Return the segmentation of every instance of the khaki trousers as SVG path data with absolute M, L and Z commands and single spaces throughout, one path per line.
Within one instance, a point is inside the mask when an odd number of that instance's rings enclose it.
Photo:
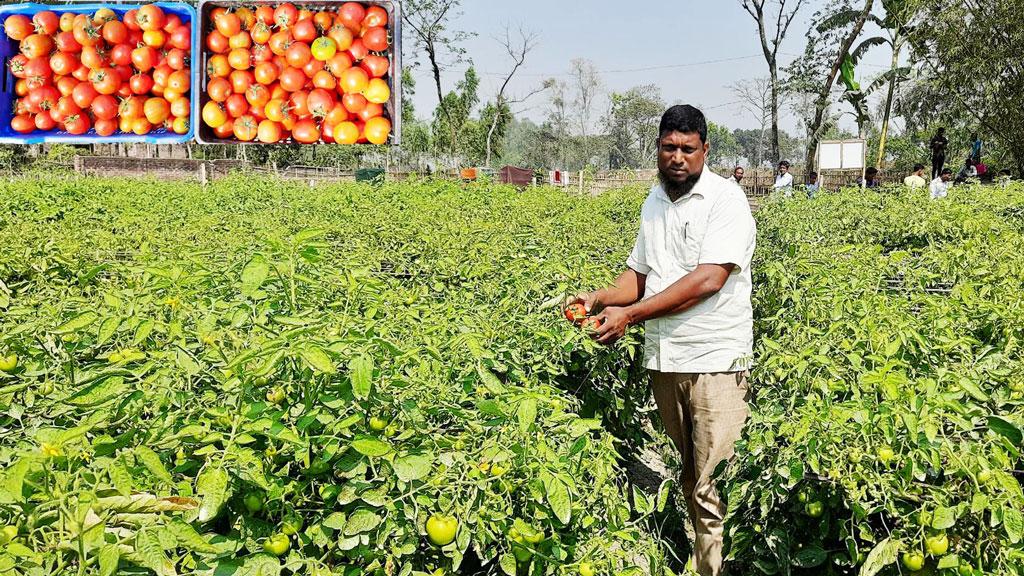
M 682 470 L 682 487 L 696 535 L 694 546 L 694 565 L 701 576 L 719 576 L 722 572 L 723 523 L 725 508 L 712 479 L 712 475 L 718 464 L 733 457 L 735 443 L 740 437 L 749 414 L 750 391 L 747 372 L 703 374 L 666 373 L 651 370 L 653 393 L 666 431 L 681 454 Z

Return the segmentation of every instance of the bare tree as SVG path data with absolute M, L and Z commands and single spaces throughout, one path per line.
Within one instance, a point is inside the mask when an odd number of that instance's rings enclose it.
M 779 116 L 781 88 L 778 73 L 778 53 L 790 26 L 805 0 L 774 0 L 777 10 L 774 16 L 765 10 L 769 0 L 741 0 L 741 5 L 757 23 L 763 53 L 769 68 L 771 88 L 771 127 L 772 131 L 771 146 L 772 162 L 776 164 L 779 160 Z
M 445 105 L 441 77 L 442 70 L 452 64 L 462 61 L 465 57 L 465 50 L 460 44 L 476 34 L 464 31 L 449 29 L 452 20 L 460 16 L 461 0 L 405 0 L 403 11 L 403 20 L 412 30 L 415 37 L 414 46 L 426 54 L 434 78 L 439 108 L 450 126 L 454 126 L 450 114 Z M 442 62 L 442 51 L 448 52 L 455 59 L 449 63 Z M 454 127 L 451 142 L 455 141 Z
M 589 133 L 596 101 L 600 94 L 603 83 L 596 67 L 591 61 L 583 59 L 573 59 L 570 65 L 570 73 L 575 91 L 574 105 L 580 126 L 581 144 L 583 148 L 583 156 L 585 164 L 590 161 Z
M 531 97 L 544 90 L 551 85 L 550 81 L 546 81 L 539 87 L 535 88 L 523 96 L 511 96 L 507 94 L 509 85 L 513 78 L 523 65 L 528 55 L 537 44 L 538 37 L 536 33 L 527 31 L 520 27 L 517 33 L 517 38 L 513 39 L 510 27 L 506 26 L 504 37 L 498 39 L 513 62 L 512 67 L 501 84 L 495 99 L 496 109 L 486 138 L 486 165 L 490 166 L 491 162 L 494 136 L 503 115 L 510 113 L 509 107 L 526 101 Z
M 762 155 L 767 131 L 772 115 L 772 84 L 769 78 L 757 78 L 734 83 L 731 88 L 733 92 L 739 100 L 743 109 L 760 122 L 760 136 L 755 158 L 750 160 L 754 160 L 755 167 L 759 168 L 762 164 L 763 159 Z

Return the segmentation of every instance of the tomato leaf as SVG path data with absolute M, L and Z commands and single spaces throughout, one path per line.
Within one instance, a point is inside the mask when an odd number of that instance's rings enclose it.
M 504 573 L 509 576 L 516 576 L 517 572 L 517 563 L 514 555 L 510 552 L 506 552 L 500 557 L 499 565 Z
M 571 500 L 567 486 L 557 478 L 544 472 L 541 477 L 545 488 L 545 495 L 549 505 L 556 516 L 562 524 L 567 524 L 571 518 Z
M 126 389 L 123 378 L 119 376 L 111 376 L 102 378 L 83 388 L 70 396 L 63 401 L 66 403 L 74 406 L 85 407 L 93 407 L 98 406 L 125 395 Z
M 300 354 L 303 359 L 312 369 L 325 374 L 335 374 L 337 370 L 332 360 L 325 350 L 317 346 L 311 345 L 301 349 Z
M 827 554 L 821 546 L 813 542 L 807 544 L 796 552 L 792 558 L 792 564 L 798 567 L 805 568 L 813 568 L 824 564 L 827 559 Z
M 178 546 L 194 552 L 207 553 L 212 554 L 217 552 L 217 548 L 208 542 L 190 525 L 179 519 L 175 519 L 166 525 L 168 532 L 174 536 Z
M 170 474 L 164 466 L 159 456 L 152 450 L 145 446 L 137 446 L 134 450 L 135 456 L 152 475 L 165 484 L 173 484 L 173 479 Z
M 1015 545 L 1019 543 L 1024 537 L 1024 516 L 1019 509 L 1012 507 L 1007 507 L 1004 511 L 1003 520 L 1004 524 L 1004 528 L 1011 543 Z
M 533 398 L 526 398 L 519 403 L 517 413 L 520 429 L 522 433 L 528 432 L 530 428 L 536 420 L 537 412 L 537 401 Z
M 199 522 L 204 523 L 213 519 L 219 514 L 222 507 L 230 495 L 228 486 L 229 478 L 228 472 L 218 465 L 213 465 L 204 469 L 197 479 L 197 494 L 202 497 L 198 518 Z
M 938 570 L 947 569 L 953 569 L 958 567 L 961 563 L 961 562 L 957 554 L 950 554 L 943 557 L 938 561 L 937 566 Z
M 378 439 L 364 436 L 356 439 L 351 444 L 352 448 L 364 456 L 373 457 L 381 457 L 388 454 L 392 451 L 392 447 L 387 443 Z
M 410 482 L 424 477 L 428 475 L 432 469 L 433 459 L 433 455 L 417 454 L 410 454 L 396 458 L 394 462 L 393 467 L 397 477 L 404 482 Z
M 158 575 L 167 575 L 175 573 L 172 565 L 168 568 L 169 561 L 164 554 L 162 546 L 154 530 L 149 528 L 145 528 L 136 533 L 135 544 L 135 551 L 142 565 L 152 570 Z
M 372 391 L 372 378 L 374 366 L 372 358 L 366 355 L 362 355 L 351 360 L 349 364 L 349 370 L 353 392 L 356 398 L 361 399 L 365 399 L 369 397 Z
M 498 395 L 505 393 L 505 387 L 497 377 L 488 369 L 481 365 L 477 365 L 477 372 L 483 385 L 491 394 Z
M 247 297 L 253 297 L 266 280 L 269 274 L 270 266 L 268 262 L 264 256 L 257 254 L 250 259 L 243 269 L 241 275 L 241 293 Z
M 1012 422 L 998 416 L 992 415 L 987 420 L 989 428 L 994 432 L 1005 437 L 1015 446 L 1020 446 L 1024 440 L 1024 434 L 1019 427 Z
M 281 564 L 279 559 L 266 553 L 260 553 L 246 558 L 240 570 L 234 573 L 233 576 L 279 576 L 281 572 Z M 232 572 L 222 572 L 225 574 L 232 574 Z
M 899 544 L 889 538 L 886 538 L 881 541 L 869 552 L 865 561 L 860 570 L 859 576 L 875 576 L 887 566 L 896 562 L 899 552 Z
M 368 509 L 362 508 L 354 511 L 348 518 L 344 528 L 343 534 L 347 537 L 372 531 L 382 522 L 382 518 L 375 512 Z
M 946 507 L 938 507 L 934 510 L 931 525 L 933 529 L 940 530 L 944 530 L 950 528 L 956 524 L 956 512 L 954 509 Z
M 88 311 L 78 315 L 56 328 L 53 332 L 59 335 L 74 333 L 90 325 L 98 319 L 98 314 L 92 311 Z
M 100 548 L 98 553 L 99 569 L 100 576 L 111 576 L 115 574 L 118 568 L 120 556 L 117 546 L 113 544 L 105 544 Z

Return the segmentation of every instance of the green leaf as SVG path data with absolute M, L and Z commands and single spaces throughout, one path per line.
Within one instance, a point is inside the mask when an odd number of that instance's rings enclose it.
M 571 518 L 571 501 L 568 489 L 564 483 L 552 476 L 548 476 L 548 481 L 545 482 L 546 496 L 549 505 L 556 516 L 562 524 L 568 524 Z
M 26 458 L 19 458 L 15 464 L 7 468 L 4 480 L 4 490 L 14 498 L 15 502 L 24 502 L 24 498 L 23 491 L 25 478 L 30 470 L 32 462 Z
M 127 388 L 122 377 L 118 376 L 111 376 L 102 378 L 76 392 L 64 400 L 65 403 L 75 406 L 82 407 L 95 407 L 125 395 Z
M 957 568 L 961 563 L 961 562 L 957 554 L 950 554 L 943 557 L 939 560 L 937 564 L 937 568 L 941 570 L 944 569 L 950 569 Z
M 101 346 L 107 342 L 114 334 L 120 325 L 121 321 L 120 317 L 108 317 L 100 325 L 98 332 L 96 345 Z
M 98 553 L 99 573 L 100 576 L 113 576 L 118 569 L 120 556 L 117 546 L 113 544 L 105 544 L 100 548 Z
M 227 571 L 223 573 L 233 576 L 279 576 L 281 572 L 281 563 L 279 559 L 266 553 L 260 553 L 246 558 L 240 570 L 236 572 Z M 215 574 L 220 574 L 220 572 L 215 572 Z
M 375 512 L 368 509 L 363 508 L 355 510 L 348 518 L 343 533 L 347 537 L 372 531 L 382 522 L 382 518 Z
M 674 486 L 674 481 L 670 478 L 663 480 L 659 488 L 656 503 L 656 510 L 659 514 L 664 511 L 671 493 L 672 489 Z
M 370 396 L 372 389 L 372 378 L 374 366 L 372 357 L 366 355 L 362 355 L 351 360 L 349 366 L 349 370 L 354 396 L 359 399 L 365 399 Z
M 334 530 L 339 530 L 343 528 L 346 522 L 345 514 L 338 512 L 332 512 L 322 523 L 323 526 Z
M 145 446 L 137 446 L 134 450 L 135 456 L 152 475 L 165 484 L 169 485 L 173 485 L 173 478 L 164 466 L 159 456 L 152 450 Z
M 994 415 L 987 418 L 989 428 L 994 432 L 1005 437 L 1015 446 L 1020 446 L 1024 440 L 1024 434 L 1018 426 L 1008 420 Z
M 813 542 L 807 544 L 796 552 L 792 557 L 792 564 L 798 567 L 805 568 L 813 568 L 824 564 L 828 556 L 824 549 L 819 545 Z
M 370 437 L 360 437 L 353 441 L 351 447 L 364 456 L 373 457 L 381 457 L 388 454 L 392 451 L 392 447 L 387 443 L 378 439 Z
M 1004 514 L 1003 518 L 1004 528 L 1011 543 L 1015 545 L 1019 543 L 1024 535 L 1024 517 L 1019 509 L 1010 506 L 1004 509 Z
M 533 398 L 526 398 L 519 403 L 517 413 L 520 429 L 522 433 L 528 432 L 530 428 L 536 420 L 537 412 L 537 401 Z
M 497 377 L 488 369 L 481 365 L 477 365 L 477 372 L 483 385 L 491 394 L 500 395 L 506 391 L 505 387 Z
M 250 259 L 243 269 L 241 276 L 241 293 L 247 297 L 252 297 L 263 284 L 269 275 L 270 267 L 268 262 L 264 256 L 257 254 Z
M 228 488 L 229 476 L 226 470 L 218 465 L 213 465 L 205 468 L 197 478 L 197 494 L 202 497 L 198 518 L 199 522 L 204 523 L 214 519 L 220 512 L 222 507 L 230 496 Z
M 899 543 L 886 538 L 881 541 L 869 552 L 865 561 L 860 570 L 859 576 L 875 576 L 887 566 L 896 562 L 899 552 Z
M 956 513 L 954 509 L 945 507 L 939 507 L 934 510 L 931 524 L 933 529 L 940 530 L 944 530 L 950 528 L 956 524 Z
M 217 548 L 208 542 L 190 525 L 177 518 L 167 525 L 167 529 L 176 539 L 178 546 L 196 552 L 212 554 L 217 552 Z
M 510 552 L 506 552 L 501 557 L 499 563 L 500 567 L 505 574 L 509 576 L 516 576 L 517 572 L 517 563 L 514 555 Z
M 431 472 L 434 459 L 432 455 L 420 454 L 409 454 L 395 459 L 393 466 L 397 477 L 404 482 L 409 482 L 420 479 L 426 476 Z
M 143 566 L 152 570 L 159 575 L 166 574 L 165 565 L 166 558 L 163 552 L 163 549 L 156 534 L 152 529 L 145 528 L 136 533 L 135 544 L 135 551 Z
M 313 370 L 327 374 L 335 374 L 337 370 L 330 356 L 320 347 L 311 345 L 301 349 L 300 354 L 303 359 Z
M 60 335 L 72 333 L 76 332 L 90 325 L 99 318 L 98 314 L 92 311 L 88 311 L 80 314 L 56 328 L 53 333 Z
M 966 377 L 962 377 L 959 382 L 960 387 L 972 397 L 981 402 L 986 402 L 989 400 L 989 396 L 982 391 L 973 381 Z

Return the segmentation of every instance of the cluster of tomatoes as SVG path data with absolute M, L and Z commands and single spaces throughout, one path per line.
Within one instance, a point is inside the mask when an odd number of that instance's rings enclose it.
M 290 139 L 296 143 L 386 144 L 392 128 L 384 107 L 392 95 L 387 79 L 391 63 L 384 54 L 390 46 L 388 12 L 380 6 L 368 6 L 358 2 L 347 2 L 334 9 L 314 12 L 288 3 L 253 7 L 216 8 L 209 14 L 212 27 L 205 36 L 207 81 L 201 117 L 217 138 L 245 142 L 277 143 Z
M 589 315 L 584 305 L 579 303 L 574 303 L 565 307 L 564 314 L 567 320 L 576 325 L 581 327 L 586 330 L 595 331 L 601 327 L 603 323 L 598 317 Z
M 189 133 L 190 107 L 192 30 L 189 22 L 153 4 L 126 12 L 121 19 L 109 8 L 100 9 L 93 14 L 39 12 L 30 17 L 18 13 L 3 20 L 6 36 L 19 43 L 19 53 L 9 60 L 10 71 L 16 77 L 14 111 L 11 128 L 19 133 L 62 130 L 74 135 L 83 135 L 93 129 L 98 136 L 110 136 L 118 132 L 145 135 L 155 129 L 165 128 L 179 134 Z

